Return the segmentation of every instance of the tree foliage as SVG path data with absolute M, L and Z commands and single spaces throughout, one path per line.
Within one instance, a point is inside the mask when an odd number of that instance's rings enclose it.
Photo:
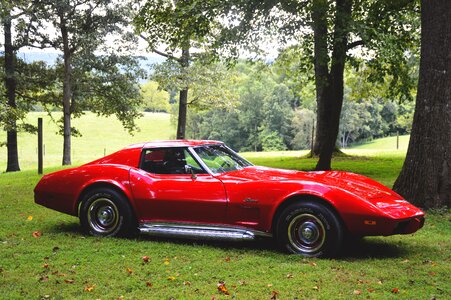
M 161 89 L 156 81 L 149 81 L 143 84 L 141 88 L 143 101 L 143 110 L 151 112 L 170 112 L 170 102 L 169 104 L 170 97 L 169 93 Z
M 131 39 L 136 41 L 135 37 L 126 29 L 130 20 L 131 7 L 129 2 L 113 3 L 108 0 L 92 0 L 60 1 L 38 0 L 36 6 L 39 18 L 47 20 L 46 30 L 38 31 L 35 35 L 28 37 L 28 42 L 37 47 L 43 48 L 47 47 L 59 50 L 63 53 L 60 63 L 62 67 L 62 102 L 56 103 L 63 110 L 62 127 L 61 132 L 64 138 L 63 147 L 63 164 L 71 164 L 71 135 L 77 131 L 71 127 L 71 118 L 73 114 L 77 116 L 81 108 L 90 103 L 90 109 L 100 114 L 107 115 L 115 114 L 128 130 L 132 130 L 134 126 L 133 119 L 139 115 L 136 108 L 139 104 L 139 90 L 136 86 L 137 80 L 143 73 L 137 69 L 137 58 L 122 56 L 121 52 L 130 48 L 126 42 Z M 121 49 L 108 47 L 106 42 L 108 37 L 118 36 L 119 41 L 125 43 Z M 107 54 L 98 55 L 99 51 Z

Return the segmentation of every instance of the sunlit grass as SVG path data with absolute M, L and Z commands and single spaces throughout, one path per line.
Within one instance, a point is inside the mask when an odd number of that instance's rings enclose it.
M 132 136 L 125 130 L 115 116 L 107 117 L 100 117 L 90 112 L 86 112 L 82 117 L 72 120 L 72 126 L 78 129 L 82 135 L 81 137 L 72 137 L 72 163 L 76 165 L 88 162 L 123 148 L 129 144 L 159 139 L 167 139 L 171 138 L 175 131 L 170 124 L 170 119 L 168 114 L 160 113 L 144 113 L 144 116 L 136 121 L 140 131 L 135 131 Z M 37 124 L 38 117 L 43 117 L 44 136 L 43 141 L 45 147 L 44 162 L 44 166 L 56 166 L 61 165 L 62 160 L 63 138 L 61 135 L 57 134 L 58 128 L 46 113 L 29 113 L 27 119 L 30 124 Z M 37 169 L 37 135 L 26 133 L 20 133 L 18 138 L 19 150 L 20 166 L 22 170 Z M 6 166 L 6 147 L 0 147 L 0 172 L 5 170 Z M 0 130 L 0 141 L 6 140 L 6 133 Z M 53 113 L 53 117 L 56 121 L 61 117 L 61 113 Z
M 449 299 L 451 295 L 449 285 L 451 242 L 451 213 L 428 214 L 425 227 L 414 235 L 366 238 L 361 242 L 348 246 L 342 257 L 335 259 L 308 259 L 279 252 L 270 241 L 239 243 L 219 243 L 183 240 L 160 239 L 142 236 L 137 239 L 107 238 L 103 239 L 86 236 L 81 233 L 77 218 L 65 215 L 34 204 L 32 190 L 39 178 L 35 171 L 25 171 L 20 173 L 0 174 L 0 287 L 2 299 L 117 299 L 122 296 L 126 299 L 269 299 L 274 291 L 278 292 L 278 299 L 346 299 L 350 298 L 393 299 Z M 399 169 L 399 163 L 395 164 L 393 173 L 387 171 L 392 164 L 388 158 L 342 158 L 336 165 L 371 176 L 387 178 L 387 183 L 391 185 Z M 294 163 L 291 157 L 258 157 L 259 164 L 270 166 L 288 165 Z M 230 295 L 223 295 L 218 292 L 217 283 L 224 280 Z M 299 165 L 313 166 L 314 161 L 303 159 Z M 31 236 L 34 231 L 42 232 L 42 236 L 37 238 Z M 148 264 L 142 260 L 143 255 L 150 257 Z
M 387 137 L 383 138 L 375 139 L 371 141 L 365 142 L 359 145 L 352 146 L 351 148 L 354 149 L 368 149 L 391 150 L 401 150 L 406 151 L 409 143 L 410 135 L 401 135 L 403 136 L 399 136 L 399 145 L 397 145 L 397 137 L 395 136 Z

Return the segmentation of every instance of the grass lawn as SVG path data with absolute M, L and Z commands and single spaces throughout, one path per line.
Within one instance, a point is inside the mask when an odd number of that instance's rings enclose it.
M 307 259 L 278 252 L 271 241 L 225 243 L 159 239 L 143 236 L 136 239 L 107 238 L 103 239 L 81 235 L 77 219 L 34 204 L 32 190 L 39 178 L 35 170 L 9 174 L 0 174 L 0 299 L 70 299 L 74 298 L 97 299 L 234 299 L 269 299 L 277 292 L 277 299 L 364 299 L 451 299 L 451 293 L 449 275 L 451 271 L 451 213 L 428 213 L 425 227 L 414 235 L 367 238 L 348 246 L 343 257 L 335 259 Z M 361 156 L 340 157 L 334 160 L 334 168 L 348 170 L 364 174 L 391 186 L 399 172 L 403 159 L 402 153 L 389 154 L 367 151 Z M 304 152 L 288 152 L 284 154 L 270 153 L 244 153 L 246 157 L 256 164 L 299 169 L 311 169 L 315 163 L 314 159 L 299 158 Z M 221 294 L 216 285 L 223 280 L 230 295 Z M 142 256 L 149 256 L 148 262 L 144 262 Z M 46 173 L 55 169 L 45 169 Z
M 395 136 L 390 136 L 392 137 L 388 137 L 376 139 L 368 142 L 363 143 L 359 145 L 352 146 L 352 149 L 369 149 L 392 150 L 396 150 L 397 144 L 397 137 Z M 410 135 L 402 135 L 400 136 L 399 137 L 399 150 L 407 150 L 408 145 L 410 137 Z

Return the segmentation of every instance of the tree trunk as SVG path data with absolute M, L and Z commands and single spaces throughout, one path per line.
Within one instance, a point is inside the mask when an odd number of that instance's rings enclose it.
M 5 85 L 9 109 L 15 110 L 17 106 L 15 97 L 16 95 L 15 63 L 15 55 L 12 43 L 11 26 L 11 17 L 9 13 L 4 18 L 3 25 L 4 29 L 5 45 L 5 60 L 4 65 L 6 78 L 5 79 Z M 8 120 L 7 141 L 7 167 L 6 172 L 20 171 L 20 168 L 18 158 L 17 129 L 16 119 L 14 118 Z
M 406 158 L 400 174 L 394 185 L 394 190 L 411 202 L 421 207 L 428 208 L 439 208 L 445 206 L 450 207 L 451 189 L 451 42 L 451 2 L 447 0 L 428 1 L 424 0 L 421 3 L 421 52 L 419 82 L 414 116 L 410 140 Z
M 324 90 L 324 96 L 322 100 L 319 104 L 318 111 L 324 111 L 323 115 L 318 115 L 318 119 L 323 118 L 321 121 L 326 132 L 321 134 L 318 138 L 322 138 L 319 157 L 319 160 L 316 166 L 316 170 L 330 170 L 332 155 L 335 147 L 338 134 L 340 117 L 343 101 L 344 77 L 344 69 L 346 57 L 347 45 L 347 37 L 349 33 L 349 24 L 351 20 L 352 0 L 336 0 L 336 10 L 334 26 L 333 48 L 332 55 L 331 71 L 328 77 L 328 83 Z
M 72 67 L 71 62 L 72 56 L 72 52 L 69 46 L 69 42 L 67 29 L 65 23 L 64 17 L 60 16 L 61 26 L 60 28 L 62 36 L 63 44 L 64 68 L 63 93 L 63 154 L 62 165 L 71 165 L 71 104 L 72 92 L 71 83 Z
M 178 117 L 177 134 L 176 138 L 179 139 L 185 139 L 186 133 L 187 108 L 188 96 L 188 87 L 186 87 L 186 88 L 180 91 L 179 102 L 179 112 Z M 189 65 L 189 48 L 185 48 L 187 49 L 182 49 L 182 54 L 180 59 L 180 63 L 182 68 L 182 70 L 188 67 Z
M 317 114 L 316 137 L 314 143 L 312 155 L 319 155 L 322 144 L 326 137 L 328 129 L 325 121 L 328 117 L 325 110 L 326 108 L 324 91 L 328 84 L 328 78 L 329 74 L 328 67 L 329 58 L 328 53 L 328 45 L 327 40 L 328 36 L 327 23 L 327 15 L 328 5 L 327 0 L 313 0 L 312 17 L 312 25 L 314 33 L 314 60 L 315 82 L 317 106 Z

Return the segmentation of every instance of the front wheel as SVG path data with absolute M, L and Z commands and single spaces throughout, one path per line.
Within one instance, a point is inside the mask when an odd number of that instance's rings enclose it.
M 309 257 L 335 256 L 340 250 L 343 238 L 343 229 L 340 221 L 333 211 L 324 205 L 314 202 L 308 202 L 299 202 L 291 205 L 284 209 L 280 215 L 276 224 L 276 238 L 279 245 L 290 253 L 299 254 Z
M 121 194 L 111 189 L 105 188 L 100 188 L 87 193 L 83 198 L 80 209 L 80 222 L 84 231 L 94 236 L 130 236 L 135 232 L 137 227 L 136 223 L 136 219 L 130 206 L 127 199 Z

